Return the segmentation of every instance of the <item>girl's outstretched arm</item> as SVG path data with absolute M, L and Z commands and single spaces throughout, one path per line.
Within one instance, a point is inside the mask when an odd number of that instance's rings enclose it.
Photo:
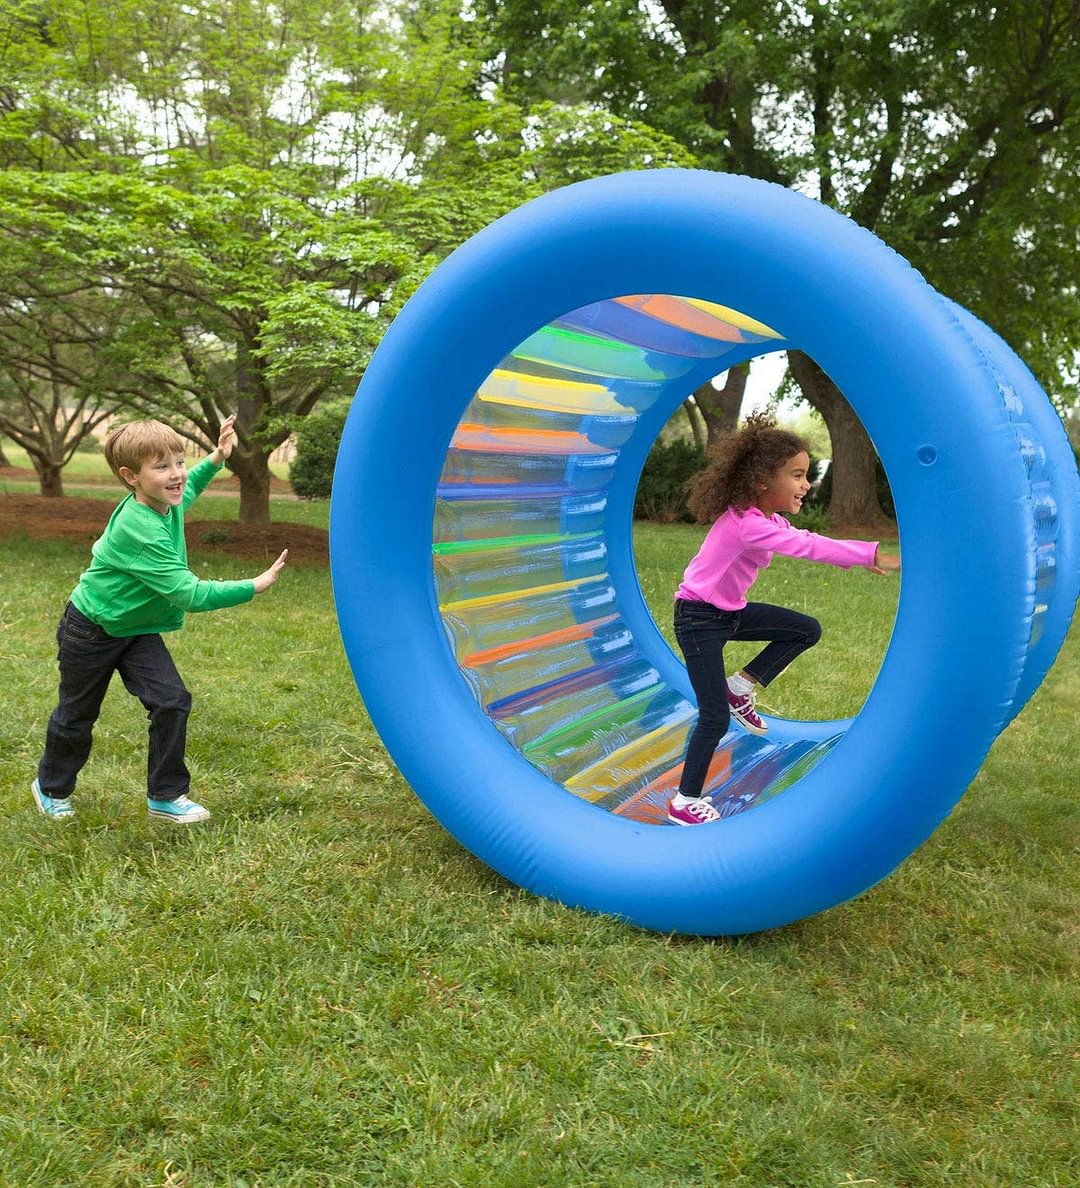
M 880 544 L 876 551 L 873 566 L 868 567 L 874 574 L 883 575 L 892 572 L 899 572 L 901 568 L 901 558 L 896 555 L 883 553 Z

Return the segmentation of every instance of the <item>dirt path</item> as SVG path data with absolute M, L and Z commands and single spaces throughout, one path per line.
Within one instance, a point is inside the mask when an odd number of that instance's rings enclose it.
M 248 527 L 232 521 L 189 519 L 185 525 L 189 550 L 193 553 L 228 555 L 270 562 L 285 547 L 290 549 L 290 563 L 328 564 L 328 535 L 327 530 L 306 525 L 282 522 L 265 527 Z M 0 494 L 0 540 L 20 532 L 32 539 L 60 538 L 81 541 L 88 545 L 102 532 L 116 504 L 108 500 L 71 496 L 48 498 L 37 495 Z

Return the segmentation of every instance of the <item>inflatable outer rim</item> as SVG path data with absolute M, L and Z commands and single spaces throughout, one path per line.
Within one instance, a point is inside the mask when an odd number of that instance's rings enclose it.
M 609 176 L 555 191 L 498 220 L 451 255 L 416 293 L 384 337 L 358 390 L 342 439 L 331 506 L 331 564 L 343 642 L 368 712 L 400 770 L 435 816 L 463 845 L 514 883 L 564 903 L 613 914 L 652 929 L 710 935 L 752 932 L 782 925 L 849 899 L 881 880 L 931 833 L 962 795 L 1011 709 L 1022 673 L 1034 599 L 1027 558 L 1032 538 L 1026 476 L 995 380 L 959 319 L 943 317 L 939 297 L 904 261 L 849 220 L 791 191 L 749 179 L 697 171 L 665 170 Z M 779 330 L 791 345 L 808 351 L 846 392 L 878 449 L 894 489 L 905 567 L 893 639 L 867 702 L 838 746 L 789 793 L 711 829 L 681 830 L 647 826 L 606 813 L 564 792 L 519 757 L 479 710 L 457 669 L 436 606 L 430 552 L 435 487 L 456 422 L 485 375 L 523 339 L 564 312 L 611 296 L 639 292 L 686 294 L 731 306 Z M 629 543 L 633 485 L 648 443 L 643 442 L 610 502 L 608 536 L 628 614 L 641 614 Z M 963 715 L 930 713 L 915 691 L 932 679 L 936 705 L 964 706 Z M 636 624 L 652 649 L 661 638 L 650 621 Z M 669 393 L 668 412 L 693 386 Z M 667 644 L 655 660 L 673 670 Z
M 1010 721 L 1019 713 L 1046 676 L 1067 636 L 1080 596 L 1080 472 L 1062 421 L 1029 369 L 997 333 L 969 312 L 953 302 L 946 303 L 986 356 L 1001 382 L 1013 389 L 1023 404 L 1024 415 L 1047 456 L 1047 469 L 1056 509 L 1056 578 L 1048 597 L 1041 636 L 1029 650 L 1017 692 L 1009 713 Z

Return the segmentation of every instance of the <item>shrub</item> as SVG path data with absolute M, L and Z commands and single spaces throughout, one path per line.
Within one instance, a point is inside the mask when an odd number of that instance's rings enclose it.
M 634 517 L 663 523 L 694 522 L 686 503 L 688 482 L 705 463 L 705 454 L 691 442 L 681 439 L 674 439 L 669 442 L 654 444 L 646 460 L 636 494 L 634 509 Z
M 335 462 L 350 404 L 350 401 L 334 401 L 309 414 L 296 431 L 296 452 L 288 474 L 295 493 L 302 498 L 323 499 L 330 497 Z

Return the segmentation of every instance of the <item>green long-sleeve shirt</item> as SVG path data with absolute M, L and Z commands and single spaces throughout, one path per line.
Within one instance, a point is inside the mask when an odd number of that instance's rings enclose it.
M 221 468 L 206 457 L 189 470 L 181 504 L 162 515 L 129 495 L 116 507 L 102 535 L 93 543 L 91 565 L 83 572 L 70 600 L 77 609 L 111 635 L 118 638 L 179 630 L 183 626 L 185 613 L 214 610 L 245 603 L 255 596 L 253 580 L 201 581 L 188 567 L 183 514 Z

